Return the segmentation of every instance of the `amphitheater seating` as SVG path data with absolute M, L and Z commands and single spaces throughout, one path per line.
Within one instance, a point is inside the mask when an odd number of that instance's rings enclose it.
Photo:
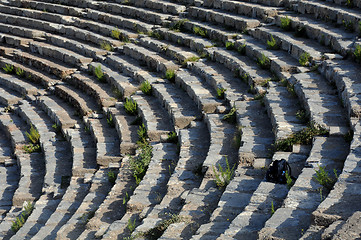
M 361 6 L 360 0 L 202 0 L 6 0 L 0 2 L 0 79 L 0 239 L 357 239 L 360 214 L 360 114 Z M 290 165 L 295 179 L 284 185 L 265 181 L 265 173 L 272 160 L 285 159 Z M 32 151 L 30 129 L 39 134 L 39 152 Z M 30 203 L 32 207 L 28 217 L 23 214 Z

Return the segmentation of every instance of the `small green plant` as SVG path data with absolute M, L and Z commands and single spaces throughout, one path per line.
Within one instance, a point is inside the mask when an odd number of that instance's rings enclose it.
M 297 132 L 292 134 L 292 135 L 285 139 L 281 139 L 276 141 L 273 145 L 275 151 L 291 151 L 292 149 L 292 145 L 296 144 L 309 145 L 313 142 L 312 141 L 313 137 L 318 136 L 326 136 L 329 134 L 328 130 L 318 125 L 313 122 L 310 122 L 307 127 Z
M 346 30 L 346 31 L 350 32 L 354 32 L 354 26 L 352 21 L 350 19 L 349 21 L 343 20 L 342 22 L 344 27 Z
M 316 175 L 314 178 L 318 183 L 324 187 L 329 190 L 331 190 L 338 177 L 336 169 L 333 170 L 334 174 L 334 178 L 331 177 L 327 171 L 326 173 L 325 167 L 320 166 L 318 165 L 319 170 L 315 170 L 316 174 Z
M 146 238 L 147 239 L 157 239 L 161 237 L 163 233 L 171 224 L 178 223 L 184 221 L 184 220 L 180 215 L 176 214 L 169 214 L 168 212 L 169 217 L 167 219 L 163 220 L 155 227 L 151 229 L 146 232 L 142 233 L 142 236 Z
M 309 117 L 308 116 L 305 110 L 301 109 L 300 111 L 299 109 L 296 113 L 296 118 L 304 123 L 307 122 Z
M 187 58 L 182 62 L 183 67 L 184 66 L 188 65 L 187 64 L 187 62 L 197 62 L 200 58 L 201 60 L 201 57 L 195 56 Z
M 129 199 L 128 191 L 127 193 L 126 191 L 125 196 L 123 196 L 123 199 L 122 204 L 125 205 Z
M 162 36 L 159 32 L 153 31 L 151 31 L 149 35 L 154 38 L 158 39 L 159 40 L 163 40 L 164 39 L 163 34 Z
M 271 205 L 271 214 L 272 216 L 275 212 L 274 204 L 272 200 Z
M 225 159 L 226 163 L 226 167 L 224 170 L 220 164 L 218 166 L 218 171 L 213 165 L 213 171 L 215 178 L 215 180 L 214 180 L 216 184 L 219 188 L 224 188 L 228 185 L 232 178 L 234 174 L 234 169 L 236 165 L 234 164 L 232 168 L 231 169 L 227 158 L 227 156 Z
M 136 221 L 135 217 L 133 221 L 130 219 L 128 219 L 127 229 L 128 229 L 131 234 L 135 229 L 136 227 Z
M 361 37 L 361 21 L 359 21 L 358 24 L 358 37 Z
M 207 38 L 207 31 L 200 28 L 201 27 L 194 26 L 193 29 L 193 31 L 195 34 L 205 38 L 206 36 Z
M 115 184 L 116 179 L 117 177 L 115 172 L 111 170 L 110 169 L 107 173 L 109 183 L 114 184 Z
M 140 124 L 138 131 L 137 129 L 138 139 L 138 143 L 144 143 L 146 142 L 148 137 L 147 132 L 147 130 L 144 124 L 144 122 L 141 126 Z
M 79 218 L 80 221 L 81 219 L 81 223 L 85 225 L 85 224 L 89 222 L 89 220 L 95 216 L 95 210 L 91 210 L 91 211 L 86 212 L 82 214 Z
M 131 157 L 129 162 L 130 164 L 130 169 L 132 170 L 134 179 L 136 180 L 136 184 L 138 185 L 143 178 L 145 174 L 152 157 L 152 147 L 149 143 L 145 141 L 146 142 L 138 142 L 139 147 L 138 148 L 139 152 L 140 152 L 138 156 L 134 157 Z
M 279 49 L 279 47 L 276 41 L 272 35 L 270 36 L 271 40 L 267 40 L 267 48 L 270 49 L 275 50 Z
M 170 26 L 170 30 L 177 31 L 177 32 L 185 30 L 184 29 L 184 24 L 188 21 L 190 20 L 186 19 L 180 19 L 182 20 L 178 20 L 171 28 Z
M 126 113 L 130 114 L 131 115 L 137 115 L 137 105 L 136 101 L 128 98 L 126 98 L 126 100 L 124 104 L 124 106 Z
M 30 154 L 36 152 L 41 152 L 41 149 L 39 144 L 30 144 L 32 143 L 25 145 L 23 148 L 23 149 L 25 152 Z
M 232 144 L 235 149 L 239 149 L 239 148 L 241 144 L 242 135 L 242 131 L 243 127 L 241 126 L 240 126 L 235 133 L 232 140 Z
M 239 45 L 237 49 L 237 50 L 241 55 L 245 55 L 246 53 L 246 43 L 242 43 L 244 44 Z
M 20 77 L 24 77 L 25 75 L 24 70 L 19 67 L 17 67 L 16 70 L 16 75 Z
M 257 60 L 257 64 L 263 69 L 270 69 L 271 62 L 269 58 L 267 57 L 262 53 L 261 58 L 260 56 Z
M 115 126 L 114 120 L 112 114 L 109 114 L 107 118 L 107 122 L 108 126 L 114 128 Z
M 354 52 L 355 53 L 353 53 L 357 61 L 361 62 L 361 47 L 360 45 L 356 45 Z
M 9 64 L 6 64 L 4 68 L 3 66 L 3 69 L 6 73 L 10 74 L 14 72 L 14 66 Z
M 173 132 L 169 132 L 168 135 L 167 142 L 173 143 L 177 143 L 178 141 L 178 137 L 176 133 L 177 132 L 171 131 Z
M 123 95 L 121 91 L 116 87 L 112 87 L 112 92 L 116 97 L 118 100 L 123 99 Z
M 111 44 L 107 42 L 103 41 L 102 43 L 101 41 L 100 47 L 105 50 L 108 51 L 113 51 L 114 50 Z
M 111 33 L 111 38 L 112 36 L 115 40 L 116 39 L 120 40 L 120 37 L 121 33 L 119 29 L 118 28 L 114 28 L 116 29 L 113 29 Z
M 288 171 L 286 171 L 285 174 L 286 179 L 286 183 L 289 190 L 291 188 L 293 184 L 293 180 Z
M 165 77 L 166 79 L 172 82 L 176 81 L 175 80 L 175 71 L 171 69 L 168 69 L 166 72 Z
M 234 48 L 234 42 L 229 41 L 228 40 L 225 44 L 226 49 L 229 50 L 233 50 Z
M 100 82 L 105 82 L 105 79 L 103 70 L 101 69 L 101 65 L 97 65 L 99 66 L 93 68 L 93 73 Z
M 152 95 L 152 87 L 149 81 L 148 80 L 143 82 L 142 82 L 140 86 L 140 90 L 145 94 L 148 95 Z
M 32 212 L 33 210 L 33 204 L 31 202 L 27 202 L 24 207 L 24 209 L 21 213 L 20 216 L 16 217 L 15 221 L 12 222 L 12 224 L 11 228 L 14 233 L 16 233 L 24 224 Z
M 346 1 L 345 5 L 350 8 L 354 7 L 354 5 L 353 0 L 346 0 Z
M 35 144 L 39 144 L 40 142 L 40 135 L 37 129 L 34 128 L 32 124 L 29 132 L 26 132 L 26 135 L 30 142 L 30 143 Z
M 220 99 L 224 99 L 226 90 L 225 88 L 217 88 L 216 90 L 217 94 L 217 98 Z
M 234 107 L 232 107 L 230 111 L 230 112 L 225 115 L 224 116 L 222 119 L 222 120 L 232 124 L 235 124 L 237 119 L 236 118 L 236 108 Z
M 57 134 L 60 134 L 61 132 L 61 127 L 55 123 L 52 125 L 52 127 Z
M 288 16 L 284 17 L 281 17 L 280 22 L 281 20 L 281 28 L 286 31 L 290 31 L 291 29 L 291 21 L 288 17 Z
M 300 56 L 299 61 L 300 65 L 305 66 L 309 65 L 310 61 L 310 54 L 306 52 L 305 52 Z

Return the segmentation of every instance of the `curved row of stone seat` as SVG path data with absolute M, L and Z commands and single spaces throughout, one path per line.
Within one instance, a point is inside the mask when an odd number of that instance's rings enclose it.
M 123 205 L 126 206 L 127 210 L 123 216 L 110 224 L 104 224 L 100 226 L 103 228 L 96 232 L 94 236 L 100 236 L 105 233 L 108 228 L 111 235 L 121 238 L 121 236 L 129 236 L 129 232 L 128 225 L 131 220 L 135 224 L 140 214 L 143 210 L 152 208 L 162 200 L 166 192 L 166 185 L 171 175 L 173 170 L 177 164 L 178 156 L 175 144 L 169 143 L 157 143 L 152 144 L 153 150 L 153 155 L 148 167 L 146 174 L 129 198 L 123 198 Z M 90 232 L 86 230 L 83 238 L 84 240 L 93 231 L 92 237 L 94 234 L 94 223 L 90 223 L 91 228 Z M 94 221 L 98 226 L 101 218 Z
M 1 158 L 0 156 L 1 162 L 1 179 L 4 179 L 1 183 L 1 194 L 0 192 L 1 200 L 0 198 L 1 206 L 1 213 L 0 222 L 3 220 L 7 212 L 11 209 L 13 196 L 15 191 L 18 186 L 19 178 L 19 168 L 17 164 L 17 161 L 14 154 L 14 148 L 12 144 L 14 138 L 10 136 L 9 132 L 5 131 L 4 123 L 11 123 L 9 122 L 5 122 L 5 117 L 9 120 L 8 116 L 1 116 Z M 5 108 L 1 108 L 3 112 Z

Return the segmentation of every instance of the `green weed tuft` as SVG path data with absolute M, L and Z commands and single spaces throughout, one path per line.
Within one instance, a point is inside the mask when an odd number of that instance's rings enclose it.
M 114 50 L 111 44 L 107 42 L 103 41 L 102 43 L 101 41 L 100 47 L 104 50 L 109 51 L 113 51 Z
M 184 29 L 184 24 L 190 20 L 187 19 L 183 19 L 179 20 L 172 25 L 174 26 L 170 27 L 170 30 L 177 31 L 177 32 L 185 30 Z
M 309 65 L 310 61 L 310 57 L 311 58 L 309 53 L 305 52 L 300 56 L 299 61 L 300 65 L 304 66 Z
M 111 170 L 110 169 L 107 173 L 109 183 L 113 184 L 114 186 L 117 177 L 115 172 Z
M 168 134 L 167 142 L 173 143 L 177 143 L 178 141 L 178 137 L 176 133 L 176 132 L 173 131 L 169 133 Z
M 224 188 L 228 185 L 232 178 L 234 174 L 234 169 L 236 165 L 235 163 L 231 169 L 227 158 L 227 156 L 225 159 L 226 163 L 226 167 L 224 170 L 220 164 L 219 163 L 218 170 L 213 166 L 213 171 L 215 178 L 214 180 L 216 184 L 219 188 Z
M 148 95 L 152 95 L 152 87 L 149 81 L 148 80 L 143 82 L 142 82 L 140 86 L 140 90 L 145 94 Z
M 361 45 L 356 45 L 355 49 L 353 54 L 354 54 L 355 57 L 358 62 L 361 62 Z
M 139 145 L 139 149 L 138 147 L 139 152 L 140 152 L 138 156 L 134 157 L 131 157 L 129 162 L 130 164 L 130 169 L 131 169 L 133 173 L 133 177 L 135 178 L 137 186 L 143 178 L 145 174 L 152 157 L 152 147 L 148 142 L 144 142 L 142 143 L 138 143 Z
M 205 38 L 207 37 L 207 31 L 200 28 L 201 27 L 194 26 L 193 29 L 193 31 L 195 34 Z
M 21 213 L 20 216 L 16 217 L 15 221 L 12 222 L 11 230 L 15 233 L 22 227 L 32 212 L 33 210 L 33 204 L 30 202 L 29 202 L 25 204 L 24 209 Z
M 14 72 L 14 66 L 9 64 L 6 64 L 4 68 L 3 66 L 3 69 L 6 73 L 10 74 Z
M 93 68 L 93 73 L 100 82 L 105 82 L 105 78 L 103 70 L 101 69 L 101 65 L 97 65 L 99 66 Z
M 20 77 L 24 77 L 25 75 L 24 70 L 19 67 L 17 67 L 15 73 L 16 71 L 16 75 Z
M 318 166 L 319 168 L 319 170 L 315 170 L 316 174 L 317 175 L 313 178 L 318 182 L 324 187 L 329 190 L 331 190 L 334 184 L 337 180 L 338 177 L 336 169 L 333 170 L 334 174 L 334 178 L 329 175 L 330 174 L 326 172 L 325 167 Z
M 225 115 L 224 116 L 222 119 L 222 120 L 232 124 L 235 124 L 237 119 L 236 118 L 236 108 L 234 107 L 232 107 L 230 111 L 230 112 Z
M 137 105 L 136 101 L 128 98 L 126 98 L 126 100 L 124 104 L 124 106 L 126 113 L 130 114 L 131 115 L 137 115 Z
M 111 38 L 112 36 L 115 40 L 116 39 L 120 40 L 121 33 L 119 29 L 117 28 L 115 29 L 113 29 L 111 33 Z
M 172 82 L 176 81 L 175 80 L 175 71 L 170 69 L 169 68 L 166 72 L 165 77 L 166 79 Z
M 263 54 L 262 54 L 260 58 L 257 59 L 257 64 L 263 69 L 270 69 L 271 62 L 270 59 Z
M 232 50 L 236 47 L 234 47 L 234 42 L 229 41 L 228 40 L 225 44 L 226 49 L 228 50 Z
M 216 90 L 217 94 L 217 98 L 220 99 L 224 99 L 225 97 L 225 95 L 226 89 L 222 88 L 217 88 Z
M 290 31 L 291 29 L 291 21 L 287 16 L 285 17 L 281 17 L 280 22 L 281 20 L 281 28 L 286 31 Z
M 275 50 L 279 49 L 279 47 L 276 41 L 272 35 L 270 36 L 271 40 L 267 40 L 267 48 L 270 49 Z

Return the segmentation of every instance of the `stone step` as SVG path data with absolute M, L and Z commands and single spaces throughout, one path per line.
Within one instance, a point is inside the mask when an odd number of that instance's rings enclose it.
M 308 39 L 294 39 L 293 35 L 289 33 L 282 31 L 278 28 L 270 26 L 264 26 L 266 27 L 261 27 L 254 29 L 250 29 L 248 32 L 251 36 L 257 39 L 261 40 L 265 43 L 272 37 L 279 43 L 280 49 L 288 52 L 293 57 L 298 60 L 302 54 L 308 53 L 310 56 L 310 60 L 322 60 L 324 53 L 332 53 L 332 50 L 319 44 L 314 42 L 314 40 Z
M 354 39 L 356 37 L 356 33 L 352 33 L 346 32 L 342 29 L 334 27 L 332 24 L 321 22 L 323 21 L 313 19 L 306 16 L 300 16 L 296 14 L 288 12 L 284 14 L 279 14 L 276 18 L 276 24 L 281 27 L 281 19 L 286 17 L 290 20 L 292 28 L 303 32 L 299 33 L 303 37 L 308 37 L 317 41 L 322 45 L 329 46 L 337 52 L 344 56 L 346 56 L 353 45 Z
M 173 30 L 168 29 L 170 28 L 158 28 L 153 31 L 155 34 L 159 34 L 164 40 L 171 42 L 176 43 L 179 45 L 189 47 L 192 51 L 196 51 L 197 53 L 203 51 L 204 48 L 209 48 L 211 47 L 215 44 L 209 40 L 200 37 L 196 35 L 192 35 L 188 33 L 184 33 L 179 31 Z M 184 26 L 186 26 L 188 22 L 184 22 Z
M 191 190 L 185 197 L 185 204 L 179 213 L 182 218 L 187 219 L 188 222 L 171 224 L 161 237 L 164 239 L 185 237 L 189 237 L 194 234 L 198 227 L 196 226 L 208 222 L 211 214 L 217 206 L 217 202 L 219 201 L 222 194 L 222 189 L 216 185 L 214 180 L 216 175 L 215 171 L 221 167 L 226 170 L 229 165 L 230 169 L 236 168 L 238 161 L 238 153 L 237 155 L 238 146 L 235 146 L 233 140 L 237 130 L 234 125 L 222 121 L 224 115 L 216 114 L 207 114 L 204 118 L 210 133 L 210 144 L 207 156 L 202 165 L 202 172 L 205 174 L 199 187 Z
M 3 23 L 1 23 L 0 26 L 0 31 L 3 33 L 10 34 L 22 37 L 24 38 L 40 40 L 45 38 L 45 32 L 28 28 L 23 27 L 21 26 L 11 25 Z
M 269 22 L 273 20 L 273 16 L 274 17 L 278 14 L 278 10 L 280 10 L 280 8 L 265 6 L 261 4 L 257 3 L 244 2 L 231 0 L 215 0 L 213 3 L 213 8 L 217 9 L 221 9 L 229 12 L 241 15 L 244 15 L 249 17 L 261 19 L 263 21 Z
M 24 96 L 29 95 L 36 95 L 41 94 L 41 93 L 38 88 L 31 84 L 23 80 L 18 77 L 13 76 L 9 74 L 0 73 L 0 84 L 19 93 Z M 14 72 L 16 69 L 15 67 Z
M 179 135 L 180 151 L 179 155 L 180 157 L 174 171 L 169 180 L 167 186 L 167 193 L 159 204 L 149 209 L 144 209 L 140 216 L 142 222 L 131 235 L 135 235 L 141 232 L 145 232 L 157 226 L 163 219 L 167 219 L 169 217 L 169 213 L 177 214 L 181 209 L 184 203 L 185 197 L 191 190 L 199 187 L 202 179 L 201 172 L 201 167 L 203 162 L 206 158 L 210 141 L 206 127 L 204 123 L 199 122 L 193 127 L 180 130 Z
M 318 70 L 321 74 L 333 84 L 337 86 L 338 94 L 342 100 L 342 105 L 346 108 L 347 112 L 347 117 L 351 123 L 351 119 L 356 117 L 360 115 L 360 103 L 358 99 L 358 87 L 357 87 L 361 80 L 360 75 L 358 70 L 358 65 L 354 63 L 349 61 L 333 60 L 325 60 L 320 66 Z
M 137 116 L 131 116 L 127 114 L 122 103 L 117 103 L 115 108 L 108 108 L 108 114 L 112 116 L 120 141 L 120 154 L 134 154 L 137 147 L 136 143 L 138 140 L 138 136 L 137 132 L 139 128 L 139 126 L 135 124 Z
M 108 229 L 110 225 L 116 221 L 121 219 L 126 213 L 126 203 L 132 195 L 133 190 L 136 189 L 136 184 L 129 163 L 129 157 L 124 157 L 116 179 L 115 184 L 112 188 L 109 193 L 101 204 L 95 212 L 94 217 L 89 220 L 86 224 L 86 229 L 80 237 L 80 239 L 95 238 L 98 231 L 104 233 Z M 97 236 L 101 238 L 101 235 Z
M 53 96 L 44 96 L 39 98 L 37 103 L 52 119 L 59 126 L 61 126 L 61 129 L 66 139 L 70 142 L 73 159 L 72 176 L 84 177 L 84 174 L 94 173 L 96 169 L 96 151 L 95 144 L 92 138 L 89 134 L 89 130 L 85 126 L 79 119 L 79 117 L 75 117 L 74 113 L 78 111 L 72 106 L 71 108 L 65 101 Z
M 309 72 L 305 73 L 294 74 L 290 80 L 290 82 L 294 87 L 295 92 L 298 96 L 302 105 L 310 117 L 311 121 L 329 130 L 331 135 L 342 135 L 347 133 L 348 131 L 347 115 L 345 109 L 341 105 L 340 101 L 337 95 L 337 90 L 326 81 L 323 77 L 316 73 Z
M 249 97 L 247 92 L 248 86 L 238 78 L 234 76 L 232 72 L 222 66 L 222 64 L 204 60 L 199 60 L 201 61 L 191 63 L 187 66 L 190 70 L 203 78 L 213 89 L 213 90 L 217 91 L 217 89 L 225 89 L 224 97 L 229 104 L 232 105 L 234 101 L 242 100 Z
M 286 1 L 280 0 L 243 0 L 243 2 L 257 3 L 258 4 L 270 6 L 279 7 L 284 6 Z M 212 6 L 213 2 L 212 0 L 205 0 L 203 4 L 204 6 L 209 7 L 207 6 Z
M 168 14 L 178 15 L 183 12 L 186 11 L 186 6 L 166 1 L 160 0 L 162 1 L 148 0 L 143 1 L 135 0 L 130 0 L 129 3 L 130 4 L 136 7 L 141 7 L 145 8 L 152 9 Z
M 301 237 L 302 231 L 290 231 L 297 225 L 301 229 L 307 229 L 311 223 L 311 214 L 319 205 L 328 192 L 327 188 L 323 188 L 322 192 L 318 189 L 322 189 L 322 185 L 319 184 L 315 177 L 319 166 L 324 167 L 327 172 L 332 172 L 333 167 L 337 171 L 341 170 L 343 162 L 347 156 L 348 152 L 348 148 L 342 137 L 315 137 L 309 158 L 306 161 L 306 163 L 314 159 L 320 165 L 311 165 L 307 168 L 304 168 L 294 184 L 289 191 L 287 196 L 281 207 L 277 209 L 270 219 L 267 220 L 264 227 L 259 233 L 259 238 L 264 239 L 270 239 L 273 237 L 292 239 L 298 239 Z M 336 162 L 340 163 L 337 165 L 333 164 Z
M 34 42 L 36 41 L 29 43 L 31 52 L 40 54 L 40 55 L 58 60 L 67 64 L 78 67 L 83 67 L 90 63 L 92 60 L 92 58 L 85 57 L 72 51 L 52 45 L 46 43 Z
M 256 168 L 260 168 L 265 167 L 270 160 L 272 155 L 271 146 L 274 142 L 274 134 L 272 133 L 272 129 L 271 122 L 267 115 L 263 106 L 259 102 L 255 101 L 235 101 L 237 123 L 240 127 L 241 137 L 240 147 L 238 152 L 240 164 L 243 166 L 252 166 Z
M 301 111 L 301 107 L 298 101 L 294 95 L 288 91 L 287 87 L 283 86 L 274 82 L 268 82 L 268 87 L 266 95 L 264 97 L 264 102 L 266 106 L 268 114 L 271 120 L 276 139 L 284 139 L 290 136 L 294 133 L 300 131 L 306 127 L 305 120 L 301 119 L 296 116 L 299 111 Z
M 137 89 L 137 82 L 135 81 L 131 78 L 121 73 L 125 70 L 117 67 L 122 63 L 124 63 L 121 59 L 114 55 L 112 55 L 107 57 L 107 61 L 110 65 L 103 64 L 105 63 L 99 63 L 93 62 L 89 65 L 89 69 L 92 73 L 93 72 L 95 68 L 100 68 L 103 72 L 105 80 L 113 86 L 119 93 L 117 97 L 120 98 L 128 97 L 134 93 Z M 113 69 L 115 68 L 116 70 Z
M 179 47 L 162 40 L 159 40 L 148 37 L 143 37 L 139 39 L 139 44 L 145 48 L 146 48 L 150 49 L 159 53 L 159 55 L 166 55 L 167 57 L 172 59 L 185 66 L 187 62 L 196 61 L 200 58 L 198 54 L 190 51 L 186 48 L 182 47 Z
M 100 110 L 100 106 L 92 99 L 92 97 L 69 85 L 63 84 L 59 85 L 55 85 L 55 94 L 61 98 L 67 101 L 71 104 L 78 110 L 81 115 L 81 116 L 85 116 L 90 115 L 99 111 Z
M 201 78 L 197 76 L 189 71 L 185 70 L 181 70 L 176 73 L 175 82 L 180 87 L 186 91 L 187 93 L 193 100 L 197 104 L 199 111 L 206 113 L 216 113 L 218 107 L 223 105 L 221 100 L 217 99 L 215 91 Z
M 38 55 L 34 53 L 29 53 L 17 50 L 16 49 L 13 53 L 13 60 L 29 65 L 40 70 L 41 71 L 51 74 L 53 74 L 60 78 L 64 78 L 69 75 L 75 72 L 77 70 L 76 69 L 63 64 L 63 63 L 57 61 L 51 60 L 45 57 Z
M 69 144 L 60 140 L 65 140 L 60 136 L 56 135 L 53 123 L 50 119 L 44 112 L 40 111 L 27 102 L 23 101 L 17 110 L 18 114 L 30 125 L 37 129 L 40 135 L 40 143 L 42 151 L 44 155 L 45 165 L 45 170 L 44 183 L 42 193 L 61 195 L 63 191 L 61 188 L 63 176 L 68 176 L 72 166 L 72 158 Z
M 182 128 L 189 126 L 190 122 L 200 117 L 194 102 L 190 99 L 185 96 L 183 91 L 167 81 L 163 79 L 160 79 L 158 75 L 150 73 L 147 73 L 145 69 L 137 64 L 133 61 L 127 61 L 129 58 L 121 56 L 106 59 L 110 64 L 115 65 L 117 69 L 123 72 L 127 75 L 130 76 L 140 82 L 147 81 L 152 84 L 152 92 L 154 96 L 156 96 L 168 112 L 171 117 L 175 127 Z
M 71 50 L 80 54 L 81 55 L 92 58 L 98 59 L 102 59 L 105 54 L 106 56 L 107 52 L 108 51 L 101 49 L 99 49 L 99 47 L 94 45 L 87 42 L 86 43 L 80 40 L 62 37 L 54 34 L 46 33 L 45 37 L 49 43 L 63 48 Z
M 92 77 L 89 75 L 83 72 L 77 72 L 73 74 L 72 74 L 71 78 L 66 79 L 66 81 L 77 88 L 82 90 L 89 95 L 96 99 L 97 104 L 103 107 L 110 107 L 114 106 L 117 101 L 115 97 L 112 93 L 112 91 L 111 87 L 107 84 L 102 82 L 94 77 Z
M 351 9 L 344 7 L 341 8 L 339 5 L 335 5 L 331 3 L 326 4 L 318 1 L 306 0 L 308 1 L 303 1 L 299 3 L 298 2 L 297 11 L 302 14 L 310 14 L 316 17 L 325 21 L 331 21 L 341 25 L 345 22 L 347 25 L 350 24 L 349 28 L 353 31 L 361 32 L 358 28 L 359 21 L 361 20 L 360 11 L 359 9 Z
M 53 213 L 60 201 L 60 199 L 47 199 L 49 195 L 42 195 L 38 201 L 34 204 L 32 213 L 31 214 L 28 218 L 25 223 L 10 239 L 30 239 L 40 228 L 44 226 L 45 223 L 49 216 Z
M 209 222 L 200 226 L 195 235 L 193 235 L 191 239 L 215 239 L 229 227 L 231 223 L 236 222 L 236 220 L 232 221 L 238 214 L 242 212 L 252 198 L 251 197 L 253 193 L 257 188 L 264 174 L 262 170 L 260 170 L 239 166 L 236 170 L 235 175 L 224 191 L 218 203 L 217 207 L 212 213 Z
M 15 92 L 11 90 L 5 89 L 5 88 L 1 86 L 0 89 L 0 104 L 7 106 L 10 106 L 18 104 L 21 99 L 19 95 Z
M 266 70 L 260 68 L 255 61 L 250 60 L 249 58 L 238 53 L 233 51 L 226 50 L 222 48 L 217 47 L 212 49 L 212 52 L 210 56 L 211 60 L 215 61 L 222 64 L 227 68 L 239 76 L 243 77 L 244 79 L 249 85 L 254 84 L 258 84 L 262 83 L 266 80 L 272 78 L 272 75 Z
M 147 65 L 147 67 L 153 71 L 159 72 L 165 75 L 167 71 L 169 71 L 174 70 L 172 71 L 178 70 L 180 66 L 167 59 L 163 57 L 159 54 L 153 51 L 151 51 L 143 47 L 133 44 L 129 43 L 123 46 L 123 53 L 128 56 L 138 61 Z
M 206 21 L 223 25 L 233 28 L 240 31 L 244 31 L 246 29 L 251 29 L 259 26 L 261 21 L 247 17 L 242 16 L 224 11 L 212 9 L 208 9 L 190 6 L 188 10 L 189 17 L 196 18 L 200 20 Z
M 349 6 L 348 3 L 346 1 L 340 0 L 333 0 L 330 2 L 332 2 L 338 5 L 345 6 L 345 5 L 350 8 L 354 7 L 361 8 L 361 1 L 359 0 L 354 0 Z
M 149 23 L 159 25 L 164 25 L 164 26 L 168 24 L 172 18 L 177 18 L 169 14 L 161 13 L 159 13 L 154 11 L 150 11 L 149 9 L 132 6 L 106 2 L 97 2 L 92 8 L 114 14 L 120 14 L 124 16 L 125 17 L 129 17 L 137 19 L 142 20 Z
M 56 234 L 57 239 L 65 238 L 76 239 L 85 230 L 85 226 L 88 221 L 93 217 L 98 208 L 103 202 L 109 193 L 112 187 L 112 183 L 110 183 L 108 176 L 109 171 L 114 171 L 107 168 L 101 168 L 96 172 L 92 181 L 91 186 L 88 193 L 84 198 L 80 205 L 76 211 L 68 221 L 68 222 L 59 229 Z
M 128 223 L 129 219 L 135 219 L 144 209 L 148 209 L 160 203 L 166 192 L 167 181 L 168 181 L 177 163 L 178 156 L 175 144 L 169 143 L 156 143 L 152 144 L 153 150 L 152 149 L 153 155 L 145 176 L 134 191 L 127 204 L 127 213 L 119 220 L 114 222 L 109 226 L 109 230 L 106 232 L 107 237 L 114 236 L 118 234 L 118 238 L 129 235 L 128 230 Z
M 2 68 L 7 66 L 5 65 L 10 65 L 14 66 L 14 69 L 22 69 L 25 77 L 33 82 L 38 83 L 39 83 L 45 87 L 49 87 L 55 84 L 60 81 L 58 78 L 52 75 L 48 75 L 47 73 L 41 72 L 40 72 L 36 69 L 35 69 L 31 66 L 22 64 L 6 58 L 0 57 L 0 67 Z
M 120 141 L 117 133 L 114 132 L 115 124 L 113 119 L 112 122 L 114 123 L 107 123 L 110 122 L 109 118 L 105 119 L 105 115 L 104 117 L 99 116 L 97 117 L 84 117 L 84 121 L 86 125 L 87 125 L 96 144 L 97 150 L 96 154 L 97 164 L 105 166 L 111 162 L 119 162 L 121 158 L 120 155 Z M 114 126 L 110 126 L 110 124 L 114 124 Z
M 153 96 L 148 96 L 145 94 L 138 92 L 130 97 L 137 102 L 138 110 L 138 115 L 141 116 L 143 122 L 147 130 L 147 134 L 151 142 L 163 141 L 167 139 L 169 133 L 174 131 L 174 126 L 172 126 L 171 119 L 166 110 L 162 106 L 158 99 Z
M 224 44 L 229 40 L 234 38 L 240 33 L 238 32 L 232 28 L 230 30 L 226 29 L 220 25 L 212 21 L 203 21 L 206 19 L 198 19 L 198 17 L 196 17 L 184 22 L 183 28 L 189 32 L 197 35 L 202 37 L 206 37 L 216 42 L 221 42 Z M 216 43 L 213 43 L 208 46 L 216 45 Z
M 85 178 L 72 177 L 68 188 L 56 209 L 46 220 L 43 227 L 33 233 L 36 234 L 31 237 L 34 239 L 55 239 L 57 233 L 62 226 L 68 222 L 68 221 L 78 209 L 83 201 L 89 190 L 92 181 L 94 177 L 93 173 Z
M 32 39 L 15 36 L 11 34 L 1 33 L 0 34 L 1 42 L 3 42 L 9 45 L 20 48 L 25 48 L 29 46 L 29 43 L 33 41 Z

